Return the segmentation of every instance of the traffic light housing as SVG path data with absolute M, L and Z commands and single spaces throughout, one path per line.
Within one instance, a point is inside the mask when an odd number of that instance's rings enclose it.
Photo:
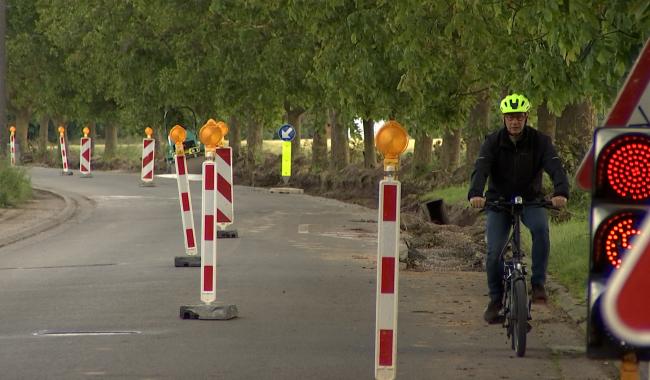
M 603 295 L 607 288 L 609 278 L 620 266 L 626 254 L 632 246 L 650 205 L 650 128 L 599 128 L 594 135 L 594 174 L 590 222 L 591 239 L 588 288 L 587 351 L 588 358 L 621 358 L 625 352 L 635 351 L 641 360 L 650 359 L 650 350 L 632 346 L 613 335 L 604 321 L 601 307 Z

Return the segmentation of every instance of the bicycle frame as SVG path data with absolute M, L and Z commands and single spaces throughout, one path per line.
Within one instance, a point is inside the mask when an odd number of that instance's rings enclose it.
M 523 201 L 520 197 L 516 197 L 514 202 L 509 203 L 505 206 L 499 205 L 498 207 L 505 211 L 509 212 L 512 217 L 511 227 L 512 226 L 510 235 L 499 256 L 503 261 L 503 277 L 502 279 L 504 287 L 503 299 L 504 311 L 504 327 L 508 328 L 510 311 L 509 308 L 509 297 L 514 282 L 518 280 L 522 280 L 526 283 L 525 279 L 527 274 L 526 265 L 523 261 L 523 254 L 521 248 L 521 219 L 524 207 Z M 512 252 L 512 258 L 505 258 L 509 247 Z M 530 305 L 528 308 L 528 316 L 530 320 Z
M 502 211 L 508 212 L 511 216 L 511 232 L 499 256 L 503 263 L 503 275 L 502 279 L 504 291 L 502 301 L 504 313 L 503 326 L 507 332 L 507 338 L 511 340 L 512 347 L 520 357 L 524 355 L 526 343 L 526 335 L 530 326 L 527 322 L 531 319 L 531 301 L 528 297 L 526 286 L 526 265 L 523 261 L 523 253 L 521 249 L 521 224 L 524 207 L 529 206 L 546 207 L 550 202 L 524 202 L 521 197 L 515 197 L 514 202 L 487 202 L 487 205 Z M 509 247 L 512 252 L 512 257 L 505 257 Z

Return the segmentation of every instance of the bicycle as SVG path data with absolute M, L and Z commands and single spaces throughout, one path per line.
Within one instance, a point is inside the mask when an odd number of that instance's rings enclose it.
M 548 201 L 524 202 L 522 197 L 518 196 L 512 201 L 486 201 L 486 207 L 491 207 L 498 210 L 508 212 L 512 217 L 512 226 L 510 235 L 500 254 L 500 258 L 503 259 L 503 296 L 502 300 L 503 310 L 503 326 L 507 332 L 507 339 L 511 339 L 511 347 L 519 358 L 525 356 L 527 334 L 530 330 L 529 320 L 531 320 L 531 302 L 528 298 L 526 283 L 526 265 L 523 261 L 524 254 L 521 249 L 521 218 L 525 207 L 549 207 L 553 204 Z M 511 257 L 506 256 L 509 249 L 512 253 Z

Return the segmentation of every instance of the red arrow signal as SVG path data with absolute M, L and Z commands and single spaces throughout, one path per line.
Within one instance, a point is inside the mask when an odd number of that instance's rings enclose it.
M 648 294 L 650 287 L 650 217 L 646 217 L 640 229 L 641 233 L 633 242 L 633 246 L 624 259 L 619 270 L 615 272 L 609 281 L 602 305 L 602 311 L 609 329 L 619 338 L 633 345 L 642 346 L 650 346 L 650 304 Z
M 612 127 L 639 126 L 641 125 L 650 126 L 650 84 L 650 39 L 648 39 L 628 77 L 606 119 L 604 127 Z M 584 190 L 588 190 L 592 188 L 593 159 L 593 145 L 581 163 L 576 174 L 576 182 L 578 186 Z

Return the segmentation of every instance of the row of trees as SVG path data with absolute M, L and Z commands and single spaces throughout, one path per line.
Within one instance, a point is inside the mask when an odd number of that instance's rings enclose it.
M 495 124 L 498 99 L 508 91 L 523 92 L 538 106 L 534 112 L 537 126 L 560 140 L 568 152 L 581 156 L 597 116 L 606 110 L 644 41 L 650 36 L 650 6 L 647 0 L 496 0 L 413 0 L 393 1 L 371 0 L 94 0 L 8 0 L 7 18 L 8 96 L 10 113 L 15 116 L 19 142 L 26 140 L 29 121 L 48 122 L 102 123 L 106 129 L 107 155 L 115 144 L 118 127 L 140 132 L 146 126 L 155 126 L 159 137 L 164 136 L 163 115 L 171 110 L 191 109 L 201 123 L 212 116 L 230 121 L 230 142 L 239 157 L 240 139 L 247 138 L 247 162 L 252 165 L 259 157 L 263 128 L 277 128 L 283 118 L 298 129 L 293 152 L 300 152 L 301 123 L 306 114 L 315 126 L 313 162 L 327 163 L 324 129 L 327 122 L 331 127 L 333 166 L 336 170 L 348 164 L 348 128 L 355 117 L 363 120 L 365 166 L 376 165 L 372 127 L 374 119 L 397 118 L 415 139 L 415 168 L 426 168 L 431 161 L 432 137 L 442 136 L 441 166 L 451 171 L 460 165 L 461 143 L 465 144 L 468 162 L 472 161 L 483 135 Z M 46 141 L 47 128 L 41 128 L 41 141 Z M 5 150 L 7 134 L 2 132 L 0 139 Z

